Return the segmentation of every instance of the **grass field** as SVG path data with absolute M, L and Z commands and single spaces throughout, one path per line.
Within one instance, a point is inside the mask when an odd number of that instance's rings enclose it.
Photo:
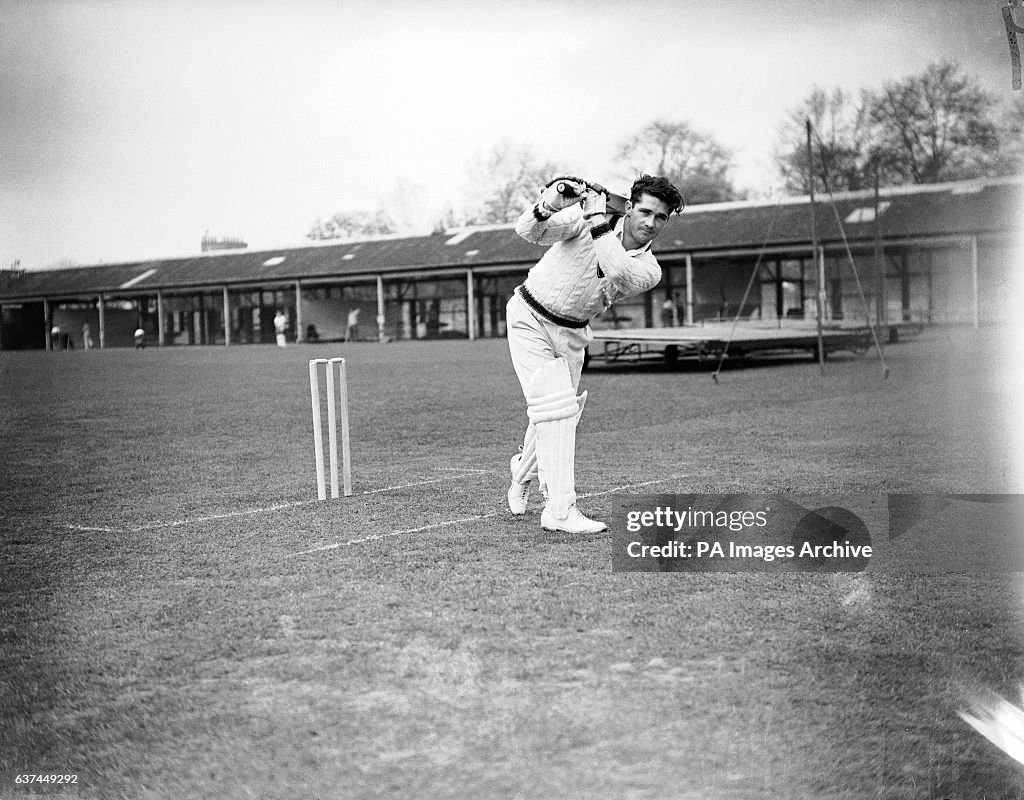
M 1024 677 L 1024 594 L 1017 574 L 612 574 L 609 533 L 580 537 L 541 532 L 537 498 L 525 520 L 507 515 L 507 462 L 520 440 L 526 412 L 503 341 L 0 353 L 0 798 L 28 796 L 12 779 L 22 773 L 74 773 L 85 798 L 908 798 L 1015 798 L 1024 796 L 1024 770 L 956 717 L 970 693 L 986 688 L 1011 695 Z M 1022 373 L 998 330 L 933 330 L 885 351 L 892 376 L 883 382 L 877 359 L 837 358 L 822 372 L 805 357 L 724 370 L 717 386 L 703 367 L 594 368 L 583 375 L 590 398 L 580 427 L 577 470 L 581 509 L 605 520 L 631 492 L 736 493 L 1021 492 L 1012 421 L 1023 416 L 1014 391 Z M 355 495 L 340 501 L 316 503 L 306 362 L 325 354 L 348 357 Z

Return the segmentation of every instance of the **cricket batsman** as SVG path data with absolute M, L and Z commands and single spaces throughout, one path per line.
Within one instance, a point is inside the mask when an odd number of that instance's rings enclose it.
M 573 177 L 555 179 L 543 191 L 540 201 L 516 221 L 516 233 L 531 243 L 550 246 L 507 303 L 507 335 L 512 362 L 526 399 L 529 422 L 521 451 L 510 459 L 512 479 L 507 495 L 511 514 L 525 515 L 532 482 L 536 479 L 546 499 L 540 522 L 545 530 L 592 534 L 606 529 L 606 524 L 588 518 L 577 509 L 574 476 L 575 432 L 587 395 L 577 395 L 586 348 L 593 337 L 589 321 L 618 301 L 648 291 L 660 281 L 662 271 L 650 248 L 672 213 L 681 211 L 684 204 L 680 191 L 665 178 L 642 175 L 633 183 L 623 216 L 609 213 L 607 192 L 601 187 Z

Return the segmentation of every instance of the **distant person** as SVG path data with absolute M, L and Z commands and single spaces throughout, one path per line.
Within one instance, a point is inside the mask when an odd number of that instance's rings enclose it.
M 306 333 L 306 342 L 320 342 L 320 336 L 316 327 L 313 323 L 307 326 Z
M 675 304 L 671 298 L 666 298 L 662 304 L 660 314 L 662 327 L 675 327 Z
M 345 337 L 345 341 L 348 342 L 355 341 L 358 336 L 358 321 L 360 313 L 360 308 L 354 308 L 349 312 Z
M 83 345 L 85 349 L 91 349 L 93 346 L 93 340 L 91 334 L 91 329 L 89 323 L 84 323 L 82 329 Z
M 661 306 L 661 319 L 663 327 L 678 327 L 680 318 L 679 311 L 678 293 L 676 292 L 671 297 L 667 297 Z
M 439 301 L 435 301 L 429 303 L 427 307 L 426 322 L 426 337 L 432 339 L 438 338 L 440 334 L 440 330 L 441 326 L 439 308 Z
M 134 335 L 135 349 L 143 349 L 145 345 L 144 339 L 145 335 L 144 329 L 140 326 L 135 330 Z
M 61 327 L 56 324 L 52 326 L 50 334 L 51 342 L 51 349 L 56 350 L 61 349 Z
M 274 324 L 276 335 L 276 340 L 277 346 L 282 348 L 286 346 L 286 335 L 288 320 L 283 310 L 279 310 L 274 318 Z

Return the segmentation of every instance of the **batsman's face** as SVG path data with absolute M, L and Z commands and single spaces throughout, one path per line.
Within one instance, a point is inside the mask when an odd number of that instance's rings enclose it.
M 627 208 L 627 213 L 625 218 L 624 243 L 630 240 L 635 243 L 635 247 L 641 247 L 652 241 L 662 230 L 670 217 L 671 211 L 666 202 L 647 194 L 643 194 L 635 204 L 630 204 Z

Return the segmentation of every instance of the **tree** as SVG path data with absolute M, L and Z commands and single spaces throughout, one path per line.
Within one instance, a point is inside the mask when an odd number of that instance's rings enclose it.
M 393 234 L 407 236 L 426 235 L 438 229 L 439 225 L 452 219 L 451 206 L 433 197 L 425 185 L 400 176 L 390 190 L 378 197 L 376 211 L 349 210 L 336 213 L 326 221 L 318 219 L 306 235 L 308 239 L 323 240 Z
M 440 220 L 450 218 L 450 207 L 445 203 L 432 196 L 428 186 L 405 178 L 399 178 L 389 192 L 379 198 L 378 203 L 393 223 L 394 232 L 405 236 L 426 235 L 437 229 Z
M 950 60 L 930 64 L 920 75 L 889 83 L 870 99 L 870 114 L 877 157 L 889 166 L 897 182 L 925 183 L 972 178 L 991 174 L 998 169 L 998 131 L 993 116 L 995 100 L 972 79 L 961 74 L 959 66 Z
M 634 177 L 642 173 L 668 177 L 681 191 L 687 204 L 708 203 L 736 199 L 740 197 L 727 174 L 733 166 L 731 153 L 708 134 L 698 131 L 685 122 L 658 120 L 648 125 L 630 140 L 620 145 L 616 157 L 617 163 Z
M 492 148 L 490 152 L 478 158 L 469 170 L 467 193 L 468 202 L 466 217 L 467 224 L 486 224 L 511 222 L 537 202 L 540 188 L 559 174 L 558 167 L 549 162 L 542 162 L 528 145 L 516 144 L 508 140 L 504 140 Z
M 72 259 L 67 257 L 65 257 L 44 266 L 42 269 L 47 270 L 57 270 L 74 268 L 79 265 Z
M 447 230 L 458 226 L 461 224 L 459 219 L 457 219 L 453 208 L 449 205 L 444 208 L 444 215 L 435 220 L 431 232 L 433 234 L 443 234 Z
M 1016 93 L 1003 107 L 998 122 L 998 135 L 1000 142 L 997 164 L 998 174 L 1024 175 L 1024 94 Z
M 390 234 L 395 232 L 395 226 L 387 212 L 380 210 L 373 212 L 359 210 L 338 212 L 325 222 L 319 219 L 314 224 L 310 231 L 306 234 L 306 238 L 314 240 L 345 239 L 360 236 Z
M 814 156 L 814 188 L 818 191 L 856 190 L 866 187 L 871 179 L 867 167 L 871 157 L 868 99 L 864 92 L 858 101 L 837 87 L 829 93 L 815 85 L 809 98 L 788 113 L 779 130 L 780 142 L 775 151 L 774 159 L 786 192 L 808 194 L 810 190 L 810 175 L 806 123 L 810 121 L 812 128 L 812 148 Z

